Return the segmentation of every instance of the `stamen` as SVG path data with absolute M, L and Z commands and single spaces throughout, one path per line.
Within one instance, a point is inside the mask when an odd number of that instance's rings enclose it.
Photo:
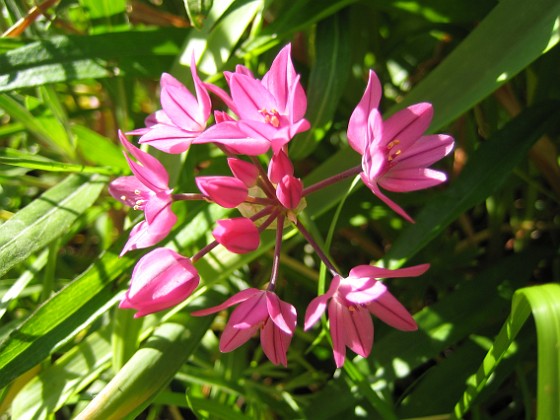
M 279 114 L 277 110 L 273 108 L 270 111 L 264 108 L 257 111 L 264 116 L 264 122 L 271 125 L 276 128 L 278 128 L 280 124 Z
M 141 191 L 137 189 L 134 191 L 135 196 L 136 195 L 140 195 L 141 193 Z
M 127 198 L 125 195 L 121 195 L 123 196 L 120 196 L 120 198 L 122 201 L 126 201 L 126 197 Z

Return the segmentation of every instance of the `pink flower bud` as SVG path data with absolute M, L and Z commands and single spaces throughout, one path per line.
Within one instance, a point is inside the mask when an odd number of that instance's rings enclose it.
M 140 259 L 136 265 L 133 272 L 130 286 L 119 306 L 120 308 L 137 310 L 135 318 L 166 309 L 178 304 L 190 296 L 199 283 L 199 274 L 189 259 L 180 255 L 174 251 L 166 248 L 157 248 Z
M 230 168 L 234 176 L 243 182 L 246 186 L 250 188 L 256 184 L 259 172 L 257 167 L 251 163 L 241 159 L 233 158 L 228 158 L 227 161 Z
M 241 254 L 253 251 L 257 249 L 260 243 L 259 231 L 253 222 L 247 218 L 239 217 L 241 218 L 235 218 L 219 220 L 218 219 L 216 228 L 213 230 L 212 234 L 218 242 L 231 252 Z
M 302 197 L 303 187 L 301 180 L 290 175 L 285 175 L 278 184 L 276 192 L 277 197 L 281 204 L 285 207 L 289 209 L 294 209 L 298 206 L 300 202 Z
M 274 154 L 270 160 L 268 171 L 268 176 L 271 182 L 276 184 L 279 183 L 282 178 L 287 175 L 293 176 L 294 172 L 293 166 L 289 158 L 286 153 L 282 149 L 278 153 Z
M 244 202 L 248 195 L 248 190 L 246 185 L 240 180 L 234 177 L 222 176 L 206 176 L 204 177 L 197 177 L 195 181 L 201 192 L 217 204 L 225 208 L 234 208 L 243 202 Z

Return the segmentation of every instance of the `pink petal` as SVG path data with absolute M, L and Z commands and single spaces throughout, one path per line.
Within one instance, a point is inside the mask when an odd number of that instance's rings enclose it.
M 289 43 L 280 51 L 272 63 L 268 72 L 263 76 L 262 83 L 275 99 L 278 105 L 278 111 L 285 113 L 289 95 L 290 87 L 297 76 L 290 58 L 291 46 Z
M 195 181 L 198 187 L 203 194 L 219 205 L 225 208 L 234 208 L 246 200 L 248 194 L 248 190 L 245 184 L 237 178 L 224 176 L 206 176 L 202 177 L 197 177 Z
M 387 278 L 393 278 L 416 277 L 425 273 L 429 268 L 431 264 L 420 264 L 414 266 L 398 269 L 389 269 L 368 265 L 360 265 L 353 268 L 350 272 L 349 277 L 362 278 L 374 278 L 378 279 Z
M 262 293 L 262 291 L 258 289 L 254 288 L 250 288 L 239 292 L 229 298 L 221 304 L 213 307 L 200 310 L 192 312 L 191 315 L 196 316 L 204 316 L 215 313 L 219 312 L 239 303 L 244 301 L 252 297 L 257 294 Z
M 370 278 L 361 278 L 357 279 L 351 278 L 352 287 L 345 290 L 340 289 L 341 294 L 348 302 L 356 304 L 363 304 L 368 303 L 376 299 L 387 290 L 387 287 L 382 283 Z
M 230 87 L 231 95 L 237 109 L 237 113 L 242 120 L 265 121 L 264 115 L 259 111 L 264 110 L 271 111 L 275 109 L 278 111 L 276 101 L 269 91 L 257 80 L 251 77 L 237 73 L 232 75 L 229 83 Z
M 223 101 L 227 107 L 237 115 L 239 115 L 236 108 L 237 108 L 231 97 L 222 89 L 219 87 L 210 83 L 203 82 L 204 87 L 209 91 L 213 93 Z M 225 75 L 227 80 L 227 74 L 228 72 L 224 72 L 224 77 Z
M 328 307 L 328 312 L 330 327 L 330 333 L 333 344 L 333 353 L 337 369 L 344 365 L 346 350 L 345 341 L 345 333 L 344 316 L 342 312 L 344 308 L 336 299 L 332 299 Z
M 134 176 L 125 176 L 117 178 L 110 183 L 108 187 L 109 193 L 117 200 L 130 207 L 135 207 L 137 200 L 150 195 L 151 190 L 149 189 Z
M 269 163 L 268 170 L 268 177 L 271 182 L 277 184 L 286 175 L 293 176 L 294 172 L 294 168 L 292 162 L 284 151 L 280 149 L 280 151 L 272 156 Z
M 275 325 L 287 334 L 293 334 L 296 324 L 297 316 L 295 308 L 291 305 L 285 302 L 280 301 L 276 294 L 270 292 L 266 292 L 266 301 L 268 313 Z
M 195 59 L 194 54 L 191 57 L 191 73 L 194 83 L 197 99 L 199 111 L 197 117 L 198 121 L 205 124 L 209 117 L 211 112 L 211 103 L 209 95 L 206 89 L 204 84 L 201 80 L 197 72 Z
M 390 117 L 384 122 L 383 137 L 385 145 L 393 141 L 399 141 L 398 145 L 394 146 L 395 150 L 402 150 L 402 153 L 408 148 L 419 138 L 423 135 L 430 125 L 433 115 L 433 106 L 429 103 L 419 103 L 410 106 L 407 108 L 399 111 Z
M 369 356 L 373 343 L 374 334 L 373 323 L 370 315 L 368 311 L 360 306 L 352 306 L 354 307 L 341 309 L 343 319 L 346 345 L 353 351 L 363 357 Z
M 243 329 L 239 329 L 232 327 L 229 322 L 225 328 L 221 336 L 220 341 L 219 347 L 221 352 L 229 352 L 239 347 L 245 343 L 258 331 L 260 327 L 259 325 L 255 325 L 249 328 Z
M 432 187 L 440 184 L 446 181 L 447 177 L 445 173 L 435 170 L 427 168 L 416 168 L 402 169 L 395 167 L 390 170 L 383 176 L 378 179 L 378 182 L 380 186 L 387 190 L 397 192 L 406 192 L 415 191 Z
M 247 218 L 241 217 L 239 218 L 235 218 L 219 220 L 216 222 L 217 226 L 212 233 L 215 239 L 222 245 L 231 252 L 241 254 L 251 252 L 257 249 L 260 243 L 260 237 L 258 229 L 252 221 Z
M 137 159 L 140 164 L 134 163 L 126 154 L 125 156 L 135 176 L 147 187 L 154 191 L 163 190 L 167 190 L 169 178 L 165 167 L 154 157 L 132 145 L 126 138 L 119 129 L 118 135 L 121 143 L 130 154 Z
M 259 173 L 259 169 L 253 164 L 249 162 L 239 159 L 235 158 L 228 158 L 227 161 L 231 171 L 235 177 L 239 179 L 249 188 L 256 185 Z
M 451 136 L 439 134 L 420 137 L 417 141 L 393 160 L 393 164 L 400 169 L 419 167 L 427 167 L 445 157 L 453 150 L 454 140 Z
M 386 204 L 394 211 L 406 220 L 410 222 L 410 223 L 414 223 L 414 221 L 403 209 L 390 199 L 382 193 L 377 185 L 369 181 L 367 177 L 362 172 L 360 175 L 365 185 L 380 199 Z
M 310 329 L 321 317 L 326 309 L 327 303 L 330 297 L 326 295 L 322 295 L 313 299 L 308 305 L 306 310 L 305 317 L 304 330 L 306 331 Z
M 304 330 L 307 330 L 316 323 L 323 314 L 325 310 L 326 306 L 328 300 L 332 298 L 337 291 L 340 285 L 341 281 L 340 276 L 335 276 L 331 282 L 330 286 L 326 293 L 315 298 L 310 302 L 306 310 L 305 319 Z
M 418 328 L 416 323 L 410 314 L 402 304 L 388 291 L 387 291 L 377 299 L 367 305 L 368 310 L 388 325 L 403 331 L 414 331 Z
M 166 237 L 176 221 L 176 216 L 171 211 L 169 207 L 167 207 L 161 217 L 156 217 L 152 223 L 149 223 L 145 220 L 134 226 L 130 233 L 129 238 L 120 255 L 124 255 L 127 251 L 145 248 L 154 245 Z
M 288 209 L 295 209 L 299 204 L 301 200 L 303 191 L 303 185 L 300 179 L 289 175 L 285 175 L 277 185 L 276 194 L 278 199 L 282 205 Z
M 368 79 L 368 83 L 365 92 L 357 106 L 354 110 L 349 121 L 347 135 L 350 146 L 359 153 L 362 154 L 365 152 L 367 137 L 368 139 L 368 120 L 371 110 L 378 108 L 382 93 L 381 83 L 374 71 L 370 70 Z
M 260 292 L 262 293 L 256 294 L 240 304 L 233 312 L 228 323 L 232 325 L 236 329 L 245 329 L 250 328 L 256 325 L 261 325 L 269 317 L 268 312 L 266 298 L 266 292 L 262 291 Z
M 277 327 L 275 323 L 268 319 L 260 333 L 261 345 L 266 356 L 272 363 L 276 365 L 280 364 L 287 367 L 287 351 L 292 339 L 292 335 L 284 332 Z
M 189 90 L 171 75 L 164 73 L 161 78 L 161 93 L 160 98 L 162 107 L 167 115 L 176 126 L 189 131 L 201 131 L 204 129 L 203 122 L 198 119 L 199 115 L 199 107 L 195 98 Z
M 192 143 L 194 138 L 198 135 L 198 132 L 189 132 L 171 125 L 157 124 L 150 128 L 147 132 L 140 137 L 139 142 L 141 144 L 147 144 L 157 149 L 167 153 L 174 154 L 182 153 L 188 149 Z
M 237 121 L 225 121 L 210 127 L 193 142 L 197 144 L 210 143 L 216 143 L 224 145 L 234 153 L 255 156 L 265 153 L 270 149 L 270 141 L 260 136 L 256 138 L 248 136 L 244 131 L 240 129 Z

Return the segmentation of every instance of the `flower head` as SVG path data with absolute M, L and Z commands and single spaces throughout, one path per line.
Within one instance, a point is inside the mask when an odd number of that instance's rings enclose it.
M 227 352 L 234 350 L 246 342 L 260 329 L 260 338 L 263 351 L 272 363 L 287 366 L 287 350 L 291 341 L 297 320 L 296 309 L 291 305 L 282 301 L 272 292 L 250 288 L 236 294 L 220 305 L 191 313 L 195 316 L 202 316 L 219 312 L 233 305 L 240 304 L 232 313 L 220 339 L 220 351 Z
M 204 130 L 211 112 L 211 104 L 209 95 L 203 83 L 197 73 L 194 58 L 191 59 L 191 71 L 197 98 L 180 82 L 172 76 L 166 73 L 160 77 L 161 93 L 160 97 L 162 108 L 149 116 L 146 120 L 146 128 L 135 130 L 128 134 L 142 135 L 139 142 L 148 144 L 167 153 L 181 153 L 187 150 L 191 144 Z
M 346 278 L 335 276 L 326 294 L 317 297 L 310 302 L 305 315 L 305 330 L 311 328 L 321 317 L 328 305 L 328 311 L 335 363 L 340 368 L 345 362 L 345 346 L 363 357 L 368 357 L 373 344 L 374 329 L 370 313 L 376 316 L 389 325 L 404 331 L 412 331 L 417 329 L 417 325 L 412 317 L 404 307 L 388 290 L 384 284 L 375 279 L 379 278 L 419 276 L 429 268 L 428 263 L 403 269 L 391 270 L 365 265 L 358 266 L 352 269 Z
M 168 175 L 163 165 L 154 157 L 132 145 L 119 130 L 119 139 L 124 147 L 137 161 L 132 160 L 125 152 L 126 158 L 133 173 L 133 176 L 120 177 L 111 182 L 109 186 L 109 192 L 116 199 L 136 210 L 145 211 L 145 220 L 141 222 L 132 229 L 129 239 L 123 248 L 122 255 L 130 250 L 152 246 L 167 236 L 177 219 L 171 209 L 172 199 L 172 190 L 168 185 Z
M 199 275 L 190 260 L 167 248 L 157 248 L 141 258 L 134 268 L 130 286 L 119 306 L 126 309 L 136 309 L 135 318 L 166 309 L 178 304 L 190 296 L 199 284 Z
M 269 70 L 261 80 L 256 79 L 249 70 L 239 65 L 234 73 L 228 72 L 224 73 L 230 89 L 231 97 L 222 90 L 211 85 L 207 85 L 208 89 L 220 96 L 235 114 L 240 118 L 236 121 L 224 121 L 227 125 L 220 127 L 221 123 L 209 128 L 202 137 L 205 141 L 226 142 L 234 140 L 239 143 L 243 142 L 250 143 L 255 142 L 256 147 L 260 148 L 263 141 L 268 142 L 275 154 L 298 133 L 309 129 L 309 123 L 304 117 L 307 106 L 306 96 L 290 57 L 291 46 L 287 45 L 279 53 L 273 62 Z
M 369 80 L 365 93 L 350 118 L 347 135 L 351 146 L 362 155 L 362 180 L 371 191 L 396 212 L 409 221 L 413 221 L 403 209 L 381 192 L 380 187 L 393 192 L 406 192 L 428 188 L 446 181 L 446 174 L 428 167 L 450 153 L 453 148 L 454 141 L 451 136 L 441 134 L 431 135 L 424 135 L 430 124 L 433 114 L 432 104 L 421 103 L 410 106 L 396 113 L 384 122 L 377 108 L 381 95 L 380 83 L 374 72 L 370 72 Z

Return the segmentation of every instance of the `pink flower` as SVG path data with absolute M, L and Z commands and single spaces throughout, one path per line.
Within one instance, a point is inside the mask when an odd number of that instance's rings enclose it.
M 453 148 L 454 141 L 451 136 L 441 134 L 431 135 L 423 135 L 430 125 L 433 114 L 432 104 L 422 103 L 413 105 L 396 113 L 384 122 L 377 108 L 381 97 L 381 87 L 375 73 L 371 71 L 367 88 L 363 96 L 350 119 L 347 133 L 350 146 L 363 155 L 361 179 L 371 191 L 396 212 L 409 221 L 414 222 L 403 209 L 381 192 L 380 187 L 390 191 L 399 192 L 415 191 L 438 185 L 446 180 L 446 174 L 428 167 L 450 153 Z
M 303 192 L 303 184 L 301 180 L 290 175 L 285 175 L 280 181 L 277 186 L 276 191 L 276 195 L 279 201 L 285 208 L 290 209 L 296 209 L 300 203 L 302 198 Z
M 370 313 L 376 316 L 389 325 L 402 331 L 413 331 L 417 329 L 416 322 L 400 302 L 389 292 L 384 284 L 376 280 L 376 278 L 389 278 L 418 276 L 424 273 L 429 267 L 428 263 L 402 269 L 392 270 L 366 265 L 354 267 L 347 278 L 334 277 L 327 293 L 312 300 L 308 306 L 305 316 L 305 331 L 318 321 L 328 306 L 328 311 L 335 363 L 337 367 L 343 366 L 345 359 L 345 346 L 363 357 L 369 356 L 373 343 L 374 329 Z
M 298 133 L 309 129 L 309 123 L 304 117 L 307 105 L 306 95 L 293 66 L 290 56 L 291 46 L 287 45 L 279 53 L 273 62 L 269 70 L 261 80 L 256 79 L 249 70 L 242 66 L 238 66 L 235 73 L 225 72 L 226 79 L 229 85 L 231 93 L 231 98 L 223 90 L 211 85 L 207 85 L 208 89 L 220 97 L 240 119 L 236 122 L 220 127 L 221 123 L 209 128 L 203 135 L 204 139 L 222 142 L 226 139 L 235 139 L 239 142 L 254 142 L 260 147 L 263 140 L 268 142 L 275 154 Z
M 130 286 L 118 308 L 134 309 L 138 311 L 134 316 L 135 318 L 166 309 L 178 304 L 190 296 L 199 284 L 199 275 L 190 260 L 167 248 L 157 248 L 141 258 L 134 268 Z
M 272 363 L 287 366 L 287 350 L 290 344 L 297 321 L 296 309 L 291 305 L 280 300 L 275 293 L 251 288 L 236 294 L 220 305 L 191 313 L 195 316 L 203 316 L 219 312 L 233 305 L 240 304 L 232 313 L 220 339 L 220 351 L 227 352 L 234 350 L 249 340 L 257 331 L 261 329 L 260 339 L 264 353 Z
M 109 192 L 116 199 L 136 210 L 145 211 L 145 220 L 141 222 L 132 229 L 129 239 L 123 248 L 122 255 L 131 250 L 152 246 L 167 236 L 177 219 L 171 209 L 172 199 L 172 190 L 168 185 L 168 175 L 162 164 L 152 156 L 132 145 L 119 130 L 119 139 L 124 147 L 138 162 L 133 161 L 125 152 L 125 156 L 134 175 L 130 176 L 120 177 L 111 182 L 109 186 Z
M 160 83 L 161 87 L 161 101 L 162 109 L 149 116 L 146 120 L 146 128 L 132 131 L 128 134 L 141 135 L 139 143 L 147 143 L 156 148 L 168 153 L 181 153 L 187 150 L 191 144 L 204 130 L 211 111 L 211 104 L 209 95 L 203 83 L 197 73 L 194 57 L 191 59 L 191 72 L 193 79 L 197 98 L 180 82 L 172 76 L 166 73 L 162 75 Z
M 242 217 L 236 218 L 218 220 L 216 228 L 214 229 L 212 233 L 217 242 L 222 245 L 231 252 L 241 254 L 251 252 L 257 249 L 260 243 L 260 237 L 258 229 L 250 219 Z
M 252 163 L 240 159 L 234 158 L 228 158 L 227 161 L 230 169 L 235 177 L 243 182 L 248 188 L 252 187 L 256 185 L 259 174 L 259 168 Z

